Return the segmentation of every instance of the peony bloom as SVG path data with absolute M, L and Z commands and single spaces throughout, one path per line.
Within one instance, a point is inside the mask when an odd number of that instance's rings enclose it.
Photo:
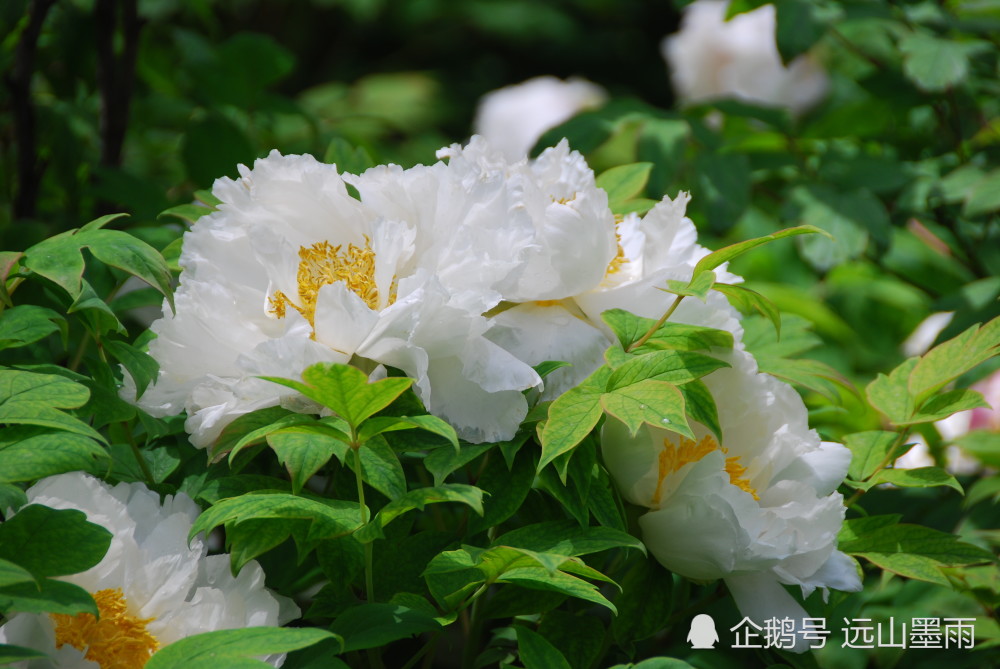
M 241 179 L 217 179 L 212 193 L 222 202 L 215 213 L 200 218 L 186 235 L 180 261 L 183 271 L 175 297 L 176 311 L 151 326 L 157 336 L 148 349 L 161 366 L 158 378 L 137 403 L 157 416 L 188 412 L 187 428 L 195 445 L 207 447 L 234 418 L 259 408 L 281 404 L 296 411 L 318 410 L 292 390 L 255 378 L 260 375 L 293 376 L 314 362 L 347 362 L 358 359 L 398 368 L 415 380 L 415 389 L 429 410 L 452 423 L 464 439 L 477 442 L 510 438 L 528 409 L 521 391 L 540 382 L 534 371 L 482 336 L 488 326 L 478 307 L 484 300 L 466 289 L 464 296 L 451 293 L 435 273 L 439 245 L 449 241 L 429 224 L 410 214 L 409 206 L 422 207 L 435 194 L 421 192 L 395 217 L 384 216 L 350 196 L 336 166 L 323 164 L 308 156 L 283 156 L 274 151 L 251 168 L 240 167 Z M 463 276 L 450 279 L 461 286 Z
M 808 428 L 806 407 L 792 387 L 758 371 L 753 357 L 737 348 L 725 358 L 733 365 L 703 377 L 717 403 L 723 439 L 721 443 L 701 425 L 693 424 L 696 441 L 646 425 L 632 438 L 623 424 L 609 418 L 602 432 L 602 450 L 605 464 L 626 500 L 650 510 L 639 518 L 643 540 L 652 555 L 668 569 L 694 580 L 724 579 L 743 615 L 759 623 L 773 617 L 800 620 L 808 615 L 780 584 L 799 585 L 805 597 L 817 588 L 856 591 L 862 586 L 854 561 L 836 549 L 836 538 L 846 512 L 841 495 L 834 491 L 846 475 L 851 453 L 840 444 L 821 442 L 817 434 Z
M 506 297 L 510 302 L 521 302 L 495 316 L 489 337 L 528 363 L 536 364 L 544 360 L 563 360 L 571 363 L 573 367 L 558 370 L 546 378 L 545 397 L 552 398 L 578 383 L 603 362 L 603 352 L 613 342 L 613 336 L 600 318 L 602 312 L 615 308 L 625 309 L 640 316 L 657 319 L 669 308 L 675 296 L 656 289 L 665 286 L 668 279 L 690 280 L 695 264 L 710 251 L 697 243 L 697 231 L 684 212 L 690 196 L 682 192 L 674 199 L 665 198 L 644 216 L 629 214 L 614 220 L 615 252 L 588 285 L 577 283 L 558 292 L 564 299 L 527 302 Z M 696 299 L 685 299 L 672 317 L 672 321 L 698 324 L 739 333 L 738 316 L 721 294 L 711 293 L 706 304 Z M 721 268 L 715 271 L 720 282 L 733 283 L 742 279 Z
M 725 20 L 729 0 L 698 0 L 685 8 L 680 31 L 666 38 L 661 45 L 662 52 L 670 68 L 674 90 L 682 103 L 689 104 L 732 97 L 756 104 L 788 108 L 793 114 L 801 114 L 821 100 L 828 89 L 827 75 L 809 55 L 798 56 L 787 67 L 782 64 L 775 40 L 776 20 L 774 6 L 769 4 Z
M 484 95 L 479 102 L 473 126 L 475 133 L 484 137 L 511 162 L 524 158 L 544 133 L 583 111 L 598 107 L 603 104 L 608 95 L 602 87 L 583 79 L 573 78 L 561 80 L 552 76 L 540 76 L 515 85 L 500 88 Z
M 247 563 L 236 578 L 231 575 L 229 555 L 209 555 L 200 537 L 188 544 L 187 535 L 201 509 L 186 495 L 167 496 L 162 504 L 158 495 L 139 483 L 121 483 L 112 487 L 88 475 L 77 472 L 46 478 L 27 491 L 28 501 L 57 509 L 76 509 L 86 513 L 89 521 L 103 526 L 114 535 L 107 553 L 100 563 L 85 572 L 61 578 L 91 592 L 101 613 L 99 621 L 89 614 L 70 615 L 16 613 L 0 630 L 0 641 L 44 651 L 53 659 L 27 662 L 30 669 L 128 669 L 142 667 L 154 650 L 194 634 L 224 629 L 283 625 L 300 614 L 292 601 L 274 594 L 264 587 L 264 573 L 256 562 Z M 277 666 L 284 657 L 269 658 Z
M 438 152 L 449 162 L 403 170 L 394 166 L 374 168 L 357 177 L 348 177 L 367 205 L 385 217 L 410 221 L 417 227 L 435 227 L 435 235 L 450 242 L 439 247 L 433 261 L 434 272 L 453 295 L 470 293 L 483 300 L 478 307 L 494 314 L 487 337 L 531 366 L 545 360 L 568 360 L 576 365 L 572 374 L 562 369 L 548 379 L 550 392 L 581 380 L 598 361 L 609 341 L 601 331 L 562 308 L 561 303 L 602 283 L 619 252 L 618 225 L 608 206 L 607 194 L 596 186 L 594 175 L 580 154 L 570 150 L 566 141 L 544 151 L 537 159 L 510 161 L 478 135 L 465 147 L 454 145 Z

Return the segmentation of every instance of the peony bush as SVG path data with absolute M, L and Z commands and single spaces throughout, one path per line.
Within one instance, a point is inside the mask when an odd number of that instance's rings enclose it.
M 483 98 L 472 138 L 459 142 L 421 115 L 421 95 L 459 95 L 427 84 L 434 74 L 381 75 L 288 98 L 270 87 L 290 67 L 264 38 L 233 39 L 217 50 L 184 28 L 176 34 L 190 58 L 254 65 L 236 89 L 180 64 L 177 85 L 196 84 L 205 108 L 165 105 L 167 58 L 143 60 L 136 123 L 152 108 L 190 118 L 180 153 L 147 151 L 170 179 L 155 222 L 145 191 L 106 163 L 93 170 L 93 212 L 112 210 L 98 199 L 125 183 L 115 208 L 135 213 L 78 217 L 67 230 L 19 235 L 0 258 L 0 664 L 21 669 L 499 667 L 548 668 L 993 666 L 998 653 L 996 527 L 1000 320 L 996 215 L 995 66 L 990 3 L 927 4 L 700 1 L 678 3 L 677 31 L 662 43 L 678 105 L 668 110 L 627 97 L 620 82 L 537 78 Z M 26 21 L 0 49 L 26 44 L 46 3 L 32 3 Z M 431 3 L 383 22 L 385 31 L 443 10 Z M 91 177 L 56 160 L 60 176 Z M 229 151 L 245 133 L 255 150 Z M 12 191 L 23 197 L 27 176 L 20 170 Z M 63 2 L 61 20 L 87 10 Z M 560 8 L 537 12 L 559 27 Z

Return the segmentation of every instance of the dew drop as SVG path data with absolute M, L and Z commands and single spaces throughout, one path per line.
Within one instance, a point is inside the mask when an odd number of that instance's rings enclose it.
M 665 424 L 669 424 L 671 422 L 669 418 L 665 418 L 665 417 L 661 419 L 661 423 Z
M 647 405 L 643 404 L 640 404 L 639 406 L 640 410 L 644 410 L 647 409 Z

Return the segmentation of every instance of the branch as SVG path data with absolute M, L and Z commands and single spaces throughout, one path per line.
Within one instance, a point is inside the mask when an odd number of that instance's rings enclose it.
M 121 164 L 121 156 L 128 124 L 130 106 L 134 84 L 134 77 L 140 31 L 142 24 L 137 12 L 137 0 L 96 0 L 95 11 L 98 61 L 97 76 L 101 100 L 100 134 L 101 138 L 101 165 L 115 167 Z M 114 45 L 115 34 L 118 23 L 118 8 L 121 12 L 122 52 L 116 56 Z
M 35 110 L 31 100 L 31 83 L 34 72 L 38 41 L 44 21 L 55 0 L 33 0 L 28 7 L 28 21 L 15 51 L 13 66 L 4 81 L 11 93 L 15 144 L 17 148 L 16 154 L 17 188 L 13 206 L 14 219 L 34 217 L 36 209 L 39 188 L 44 168 L 39 166 L 37 155 L 37 135 Z

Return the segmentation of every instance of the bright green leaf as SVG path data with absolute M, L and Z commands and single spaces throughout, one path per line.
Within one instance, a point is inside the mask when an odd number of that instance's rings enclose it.
M 305 369 L 302 374 L 303 384 L 297 381 L 272 377 L 262 377 L 268 380 L 294 389 L 306 396 L 332 409 L 352 426 L 356 428 L 365 420 L 390 404 L 412 385 L 412 379 L 398 378 L 388 378 L 372 383 L 368 383 L 368 377 L 360 370 L 349 365 L 320 363 Z
M 168 645 L 156 652 L 145 665 L 145 669 L 218 669 L 222 667 L 229 669 L 272 666 L 254 657 L 287 652 L 307 647 L 328 639 L 337 639 L 343 648 L 342 638 L 332 632 L 318 628 L 247 627 L 249 628 L 223 630 L 194 635 Z
M 694 438 L 686 419 L 684 397 L 676 385 L 652 379 L 645 379 L 636 383 L 613 390 L 601 396 L 601 405 L 607 413 L 622 421 L 634 437 L 643 423 L 679 433 L 689 438 Z

